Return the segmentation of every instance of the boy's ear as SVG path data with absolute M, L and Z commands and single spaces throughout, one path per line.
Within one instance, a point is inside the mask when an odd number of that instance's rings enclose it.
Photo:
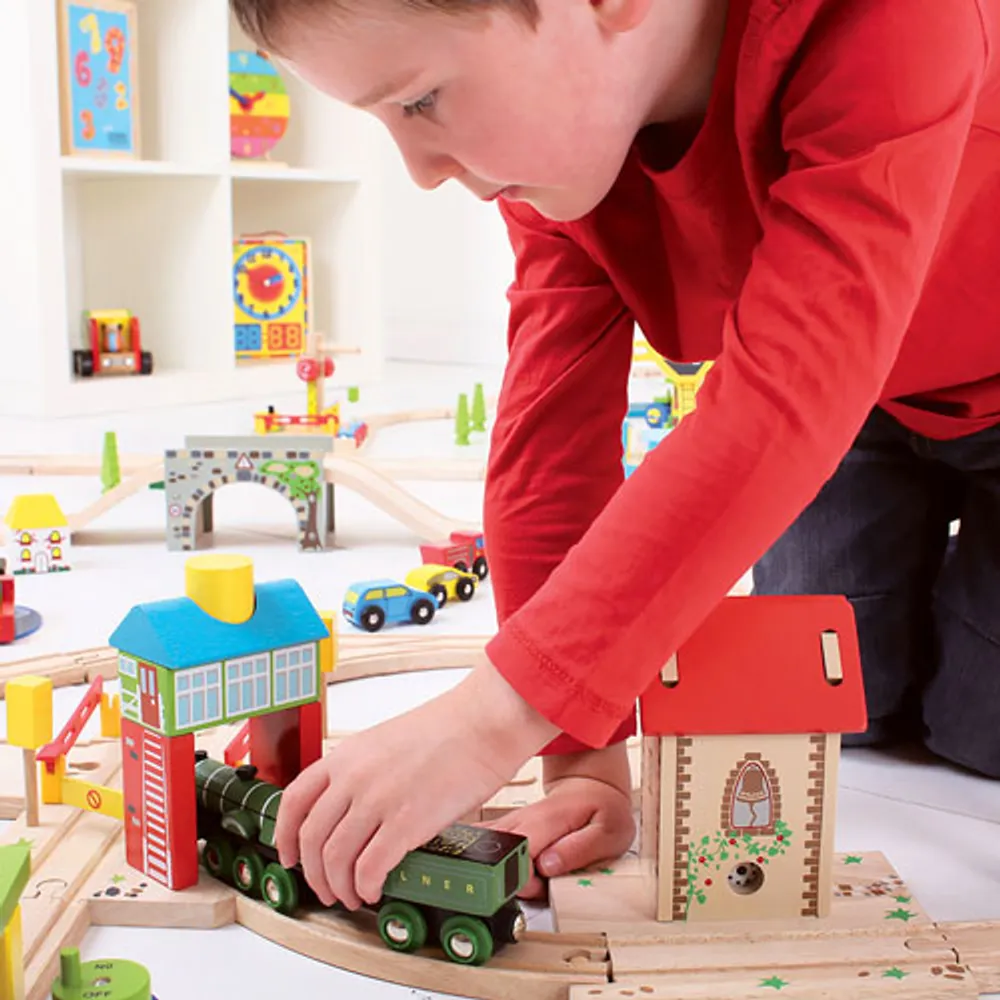
M 645 19 L 654 0 L 589 0 L 594 12 L 602 26 L 607 31 L 613 33 L 623 33 L 634 29 Z

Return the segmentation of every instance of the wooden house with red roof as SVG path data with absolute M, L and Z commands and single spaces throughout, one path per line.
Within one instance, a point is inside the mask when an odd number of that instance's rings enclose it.
M 753 920 L 826 915 L 830 904 L 840 735 L 866 728 L 866 712 L 854 613 L 846 598 L 835 596 L 727 597 L 671 660 L 640 700 L 643 739 L 642 855 L 657 863 L 657 919 L 663 921 Z

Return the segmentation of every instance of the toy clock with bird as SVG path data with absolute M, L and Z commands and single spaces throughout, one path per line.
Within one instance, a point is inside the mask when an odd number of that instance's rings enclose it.
M 266 156 L 286 133 L 290 117 L 290 99 L 280 74 L 264 52 L 242 51 L 230 52 L 229 92 L 230 96 L 231 153 L 234 158 L 257 159 Z
M 233 283 L 235 314 L 235 349 L 238 360 L 279 358 L 297 355 L 304 350 L 309 329 L 308 240 L 267 234 L 239 239 L 234 248 Z

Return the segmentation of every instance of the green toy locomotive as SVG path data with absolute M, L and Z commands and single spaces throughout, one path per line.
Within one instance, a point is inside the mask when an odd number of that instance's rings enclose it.
M 449 960 L 474 966 L 490 960 L 496 948 L 516 941 L 524 929 L 524 918 L 516 897 L 531 873 L 527 839 L 510 833 L 456 824 L 411 853 L 388 875 L 380 901 L 374 906 L 380 937 L 392 950 L 414 952 L 431 939 L 438 939 Z M 279 787 L 257 779 L 253 765 L 232 768 L 196 752 L 197 827 L 199 839 L 205 841 L 201 859 L 209 873 L 284 914 L 292 915 L 302 899 L 313 898 L 298 866 L 289 870 L 280 865 L 273 841 L 282 792 Z

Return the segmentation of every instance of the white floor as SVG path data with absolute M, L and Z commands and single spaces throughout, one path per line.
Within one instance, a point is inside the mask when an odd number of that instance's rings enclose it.
M 837 832 L 837 850 L 884 852 L 933 919 L 950 921 L 1000 918 L 1000 783 L 978 779 L 931 759 L 865 751 L 844 752 Z M 182 594 L 184 556 L 165 552 L 162 492 L 139 494 L 99 521 L 74 549 L 72 573 L 18 580 L 18 602 L 38 609 L 46 620 L 41 632 L 12 646 L 0 647 L 0 662 L 102 645 L 132 604 Z M 148 965 L 159 1000 L 207 1000 L 238 990 L 243 1000 L 264 1000 L 284 993 L 293 982 L 295 996 L 343 995 L 362 1000 L 409 997 L 423 1000 L 433 995 L 354 976 L 293 955 L 237 927 L 211 932 L 97 928 L 88 933 L 82 948 L 85 958 L 125 956 Z M 338 549 L 324 554 L 299 555 L 295 548 L 292 515 L 282 499 L 256 487 L 232 486 L 217 496 L 215 548 L 253 556 L 258 580 L 297 577 L 318 607 L 337 608 L 349 582 L 375 576 L 401 576 L 420 561 L 416 541 L 404 527 L 345 490 L 338 495 Z M 253 408 L 268 403 L 302 405 L 299 396 L 248 403 L 63 422 L 0 421 L 0 453 L 99 453 L 104 430 L 117 430 L 121 452 L 151 452 L 182 445 L 184 434 L 249 433 Z M 330 725 L 339 729 L 361 728 L 410 707 L 458 680 L 454 671 L 350 683 L 332 691 Z M 363 404 L 368 413 L 453 404 L 459 391 L 471 391 L 474 381 L 485 381 L 488 393 L 496 390 L 498 372 L 421 366 L 393 366 L 385 384 L 363 388 Z M 389 429 L 376 441 L 372 456 L 484 457 L 484 440 L 465 448 L 454 446 L 451 427 L 443 423 Z M 68 513 L 81 508 L 100 494 L 99 482 L 74 479 L 33 480 L 0 478 L 0 513 L 17 492 L 54 492 Z M 479 520 L 482 483 L 408 483 L 419 498 L 460 519 Z M 470 604 L 445 610 L 427 628 L 441 632 L 486 634 L 495 624 L 488 583 Z M 80 691 L 66 690 L 57 696 L 57 716 L 66 719 Z M 0 747 L 0 769 L 19 768 L 19 761 Z M 258 962 L 240 963 L 238 956 L 249 946 Z M 547 913 L 535 913 L 532 926 L 546 927 Z M 5 705 L 0 701 L 0 729 L 5 729 Z

